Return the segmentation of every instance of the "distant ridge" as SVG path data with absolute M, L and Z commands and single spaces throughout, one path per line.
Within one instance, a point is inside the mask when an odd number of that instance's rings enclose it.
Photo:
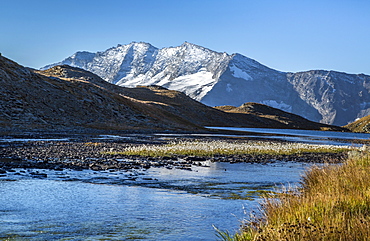
M 275 70 L 267 67 L 254 60 L 239 54 L 231 54 L 216 52 L 201 46 L 186 42 L 179 46 L 159 49 L 148 43 L 140 42 L 134 42 L 126 45 L 119 45 L 98 53 L 78 52 L 60 62 L 44 67 L 44 69 L 57 65 L 65 64 L 85 69 L 98 75 L 108 82 L 127 87 L 134 87 L 138 85 L 156 85 L 183 92 L 192 98 L 210 106 L 232 105 L 239 106 L 247 102 L 254 102 L 264 104 L 305 117 L 310 120 L 327 124 L 344 125 L 364 116 L 370 114 L 370 76 L 361 74 L 357 75 L 333 71 L 315 70 L 296 73 L 288 73 Z

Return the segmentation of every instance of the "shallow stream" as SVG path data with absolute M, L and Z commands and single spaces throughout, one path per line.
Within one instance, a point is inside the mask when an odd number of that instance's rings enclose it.
M 192 171 L 165 167 L 124 171 L 60 170 L 15 169 L 0 175 L 0 240 L 206 240 L 216 240 L 216 232 L 213 225 L 222 230 L 228 230 L 232 233 L 238 230 L 242 220 L 252 211 L 258 211 L 261 192 L 274 190 L 279 187 L 299 184 L 302 173 L 313 164 L 280 162 L 264 164 L 236 163 L 220 163 L 203 162 L 201 166 L 192 166 Z M 356 140 L 368 141 L 370 135 L 349 133 L 263 129 L 239 129 L 232 130 L 245 131 L 245 135 L 223 135 L 217 134 L 195 135 L 199 137 L 213 137 L 213 136 L 267 139 L 281 139 L 285 141 L 343 145 L 356 145 Z M 104 135 L 98 138 L 109 140 L 145 142 L 147 137 L 141 135 L 125 136 Z M 159 140 L 163 138 L 177 138 L 178 135 L 162 134 L 155 137 Z M 5 139 L 0 140 L 4 143 L 15 141 L 34 141 L 30 139 Z M 69 141 L 68 137 L 59 141 Z
M 298 182 L 302 173 L 310 164 L 294 163 L 250 164 L 244 163 L 208 163 L 208 167 L 196 167 L 192 171 L 161 168 L 153 168 L 131 172 L 96 172 L 89 170 L 79 171 L 65 170 L 61 171 L 39 170 L 18 170 L 8 175 L 0 177 L 0 239 L 19 240 L 216 240 L 216 234 L 213 225 L 222 230 L 236 231 L 245 214 L 257 209 L 261 190 L 272 190 L 278 185 L 293 185 Z M 47 174 L 47 179 L 42 175 L 35 175 L 36 171 L 40 174 Z

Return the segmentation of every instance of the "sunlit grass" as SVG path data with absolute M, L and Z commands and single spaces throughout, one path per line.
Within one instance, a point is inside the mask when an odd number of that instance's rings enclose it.
M 244 154 L 259 155 L 267 154 L 268 155 L 286 155 L 312 153 L 334 153 L 347 152 L 352 149 L 351 147 L 330 145 L 320 145 L 297 143 L 284 143 L 270 142 L 248 141 L 243 142 L 237 141 L 233 142 L 229 141 L 178 141 L 163 145 L 142 145 L 126 147 L 122 151 L 112 152 L 107 152 L 107 154 L 119 154 L 133 156 L 144 156 L 148 157 L 171 156 L 177 155 L 194 156 L 204 156 L 227 155 L 240 155 Z
M 369 240 L 370 234 L 370 153 L 365 151 L 363 152 L 352 152 L 347 161 L 341 165 L 331 165 L 323 167 L 313 167 L 307 171 L 303 179 L 301 187 L 294 189 L 290 188 L 277 195 L 271 195 L 266 198 L 262 206 L 262 217 L 252 218 L 245 222 L 244 226 L 240 233 L 232 235 L 227 232 L 218 231 L 219 237 L 224 240 L 311 240 Z

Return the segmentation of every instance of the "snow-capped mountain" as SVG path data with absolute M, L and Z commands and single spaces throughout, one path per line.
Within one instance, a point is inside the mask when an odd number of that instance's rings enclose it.
M 121 86 L 130 87 L 135 87 L 139 85 L 159 85 L 167 88 L 184 92 L 189 96 L 199 101 L 211 90 L 226 67 L 232 56 L 222 53 L 218 53 L 202 47 L 185 42 L 182 46 L 158 49 L 147 43 L 140 42 L 126 45 L 121 45 L 96 54 L 87 52 L 78 52 L 61 62 L 44 67 L 46 69 L 56 65 L 67 64 L 75 67 L 79 67 L 92 72 L 98 75 L 107 81 Z
M 254 60 L 239 54 L 219 53 L 203 47 L 186 42 L 180 46 L 159 49 L 147 43 L 138 43 L 134 42 L 127 45 L 119 45 L 102 52 L 93 53 L 87 52 L 78 52 L 67 58 L 61 62 L 43 67 L 46 69 L 56 65 L 66 64 L 93 72 L 107 81 L 121 86 L 132 87 L 140 85 L 157 85 L 184 92 L 189 96 L 203 103 L 211 106 L 230 105 L 238 106 L 246 102 L 257 102 L 300 115 L 308 119 L 328 124 L 343 125 L 353 121 L 370 113 L 370 76 L 349 74 L 332 71 L 311 71 L 296 73 L 287 73 L 274 70 L 263 65 Z

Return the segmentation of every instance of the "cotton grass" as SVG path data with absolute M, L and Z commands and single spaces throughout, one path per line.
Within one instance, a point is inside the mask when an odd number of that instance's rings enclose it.
M 135 155 L 151 157 L 168 156 L 180 155 L 193 156 L 204 156 L 227 155 L 240 155 L 244 154 L 257 155 L 261 155 L 265 154 L 272 155 L 286 155 L 312 153 L 335 153 L 346 152 L 354 148 L 345 146 L 307 144 L 301 143 L 284 143 L 260 141 L 232 141 L 214 140 L 212 141 L 175 141 L 168 144 L 160 145 L 139 145 L 127 147 L 121 151 L 109 154 Z

